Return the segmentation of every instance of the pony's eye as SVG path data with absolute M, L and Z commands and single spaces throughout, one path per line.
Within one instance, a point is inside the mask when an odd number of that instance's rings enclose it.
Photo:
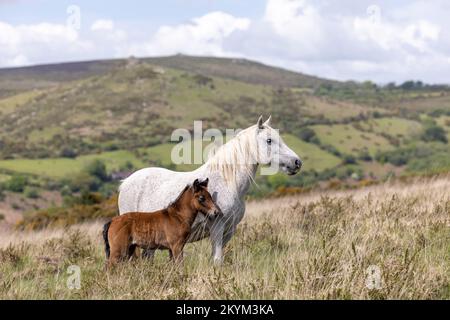
M 200 201 L 198 202 L 204 202 L 205 201 L 205 197 L 203 196 L 199 196 L 198 200 Z
M 272 139 L 268 138 L 270 139 L 267 139 L 267 143 L 269 146 L 272 142 Z

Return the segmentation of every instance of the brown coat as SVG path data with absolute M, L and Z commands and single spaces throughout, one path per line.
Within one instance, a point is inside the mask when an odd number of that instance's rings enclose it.
M 182 252 L 191 231 L 191 227 L 199 211 L 207 216 L 213 216 L 220 213 L 220 209 L 214 202 L 207 189 L 208 179 L 202 182 L 196 181 L 190 186 L 186 186 L 177 199 L 170 205 L 166 208 L 158 211 L 149 213 L 143 212 L 131 212 L 114 218 L 109 223 L 105 224 L 103 233 L 106 253 L 108 260 L 108 266 L 111 266 L 122 260 L 131 258 L 136 247 L 148 249 L 168 249 L 171 257 L 176 261 L 182 260 Z

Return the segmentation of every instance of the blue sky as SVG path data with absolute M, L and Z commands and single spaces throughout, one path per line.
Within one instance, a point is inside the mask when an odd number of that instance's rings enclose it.
M 443 0 L 356 1 L 344 0 L 176 0 L 154 1 L 88 1 L 0 0 L 0 67 L 18 66 L 57 62 L 136 56 L 154 56 L 181 53 L 196 55 L 243 57 L 319 76 L 343 80 L 372 80 L 380 83 L 418 79 L 433 83 L 450 83 L 450 29 L 447 24 L 450 13 L 450 2 Z M 71 5 L 76 5 L 80 12 L 79 28 L 74 23 L 66 9 Z
M 66 18 L 66 8 L 70 5 L 78 5 L 81 9 L 84 17 L 88 23 L 101 18 L 105 17 L 126 23 L 138 22 L 147 25 L 155 27 L 161 24 L 165 24 L 178 23 L 183 21 L 187 21 L 193 17 L 200 16 L 212 11 L 223 11 L 235 15 L 242 15 L 255 18 L 263 14 L 265 5 L 265 1 L 249 0 L 245 1 L 239 0 L 187 0 L 139 1 L 135 0 L 127 1 L 107 1 L 103 0 L 91 1 L 84 0 L 80 1 L 70 1 L 64 0 L 60 1 L 26 0 L 19 1 L 9 0 L 4 1 L 0 0 L 0 21 L 4 21 L 15 24 L 24 23 L 34 23 L 43 22 L 64 23 Z

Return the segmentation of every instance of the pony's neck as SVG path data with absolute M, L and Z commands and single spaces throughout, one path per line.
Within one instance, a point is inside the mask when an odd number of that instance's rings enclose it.
M 239 165 L 236 169 L 235 187 L 238 194 L 243 194 L 247 193 L 248 189 L 250 188 L 251 184 L 255 177 L 258 166 L 258 164 L 254 164 L 250 166 L 245 168 L 241 168 Z
M 217 149 L 216 153 L 207 161 L 205 165 L 211 174 L 219 173 L 232 190 L 236 191 L 239 195 L 247 192 L 251 183 L 254 179 L 258 166 L 256 159 L 256 135 L 254 127 L 251 127 L 241 132 L 227 143 Z

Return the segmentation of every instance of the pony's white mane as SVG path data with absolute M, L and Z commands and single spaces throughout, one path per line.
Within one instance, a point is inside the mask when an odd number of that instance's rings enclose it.
M 243 176 L 249 179 L 253 179 L 254 167 L 257 163 L 256 156 L 258 151 L 256 142 L 257 126 L 255 125 L 241 131 L 229 141 L 223 145 L 215 149 L 213 149 L 206 164 L 211 172 L 219 172 L 226 182 L 234 186 L 236 186 L 238 174 Z

